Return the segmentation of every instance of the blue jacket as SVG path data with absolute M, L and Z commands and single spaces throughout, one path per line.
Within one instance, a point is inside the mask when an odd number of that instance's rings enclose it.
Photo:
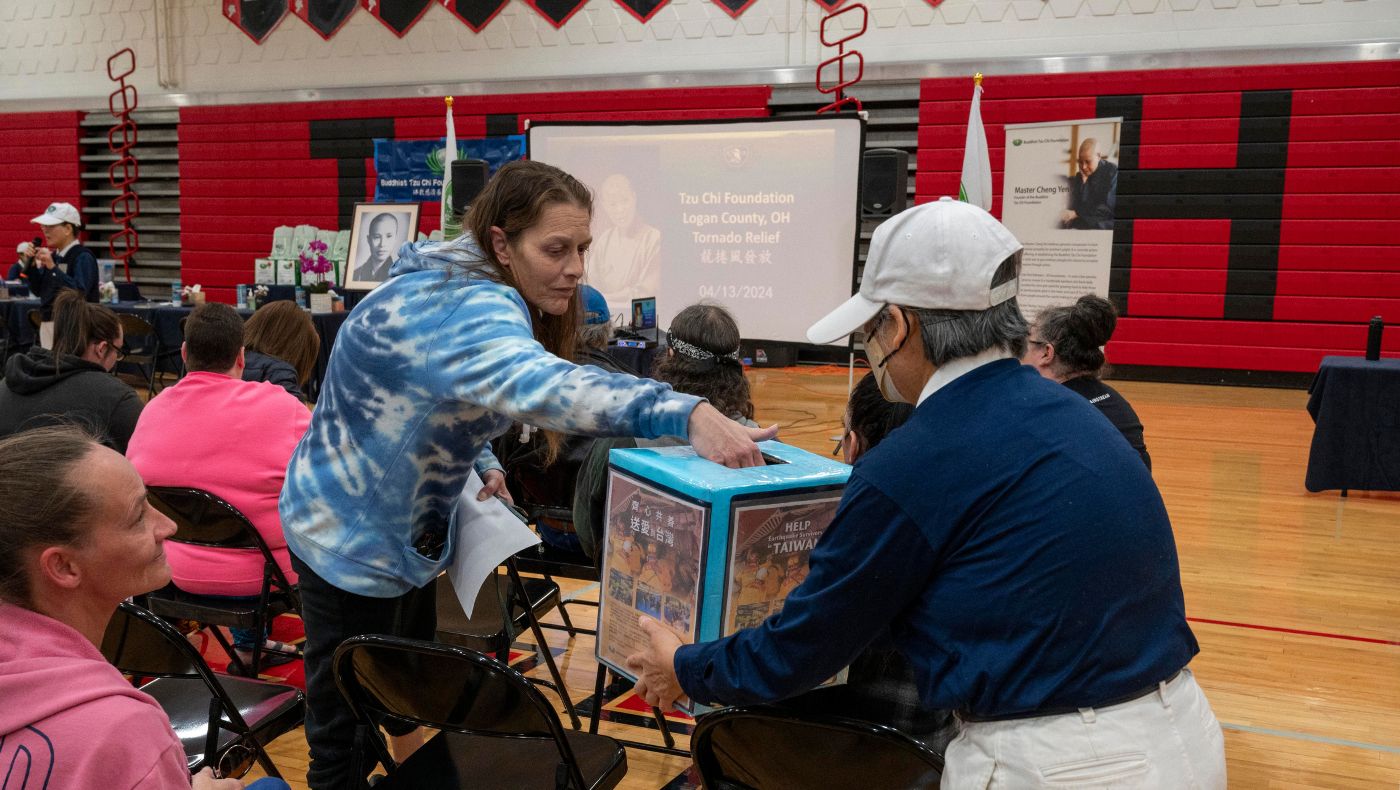
M 683 689 L 697 702 L 738 704 L 779 699 L 810 689 L 843 668 L 885 627 L 911 663 L 926 707 L 997 716 L 1100 705 L 1169 678 L 1199 650 L 1186 621 L 1173 533 L 1163 503 L 1147 469 L 1111 424 L 1080 396 L 1008 358 L 971 370 L 929 396 L 906 423 L 856 464 L 837 514 L 810 557 L 810 575 L 762 625 L 713 642 L 679 648 L 674 663 Z
M 529 307 L 514 289 L 490 280 L 475 242 L 468 238 L 405 245 L 386 282 L 360 302 L 339 331 L 310 428 L 292 456 L 279 508 L 289 548 L 326 580 L 346 591 L 372 597 L 392 597 L 429 583 L 453 559 L 452 522 L 455 503 L 472 469 L 499 468 L 487 445 L 515 420 L 568 434 L 652 437 L 687 434 L 689 415 L 700 400 L 657 382 L 575 365 L 549 353 L 533 338 Z M 437 558 L 426 557 L 413 548 L 420 538 L 445 534 L 447 542 Z

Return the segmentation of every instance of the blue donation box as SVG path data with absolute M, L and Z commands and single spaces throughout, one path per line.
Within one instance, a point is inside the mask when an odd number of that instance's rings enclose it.
M 626 657 L 643 649 L 647 642 L 638 624 L 638 615 L 647 614 L 668 626 L 686 642 L 707 641 L 754 626 L 781 609 L 787 594 L 806 577 L 810 552 L 835 515 L 851 467 L 776 441 L 760 443 L 767 465 L 734 470 L 698 457 L 690 446 L 613 450 L 610 460 L 597 658 L 620 674 L 635 678 L 625 665 Z

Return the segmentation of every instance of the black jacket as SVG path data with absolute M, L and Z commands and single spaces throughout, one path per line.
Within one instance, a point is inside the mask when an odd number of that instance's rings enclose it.
M 269 382 L 280 386 L 299 399 L 306 400 L 299 386 L 297 371 L 291 364 L 278 358 L 248 349 L 245 349 L 245 365 L 242 380 L 253 382 Z
M 1116 205 L 1117 165 L 1102 159 L 1091 175 L 1083 181 L 1077 176 L 1070 178 L 1071 194 L 1070 208 L 1078 215 L 1068 226 L 1073 229 L 1101 229 L 1112 230 Z
M 74 421 L 96 432 L 109 447 L 123 454 L 144 405 L 136 391 L 95 364 L 70 355 L 63 355 L 55 366 L 54 354 L 35 346 L 29 353 L 12 357 L 6 367 L 4 383 L 0 388 L 0 436 L 62 421 Z

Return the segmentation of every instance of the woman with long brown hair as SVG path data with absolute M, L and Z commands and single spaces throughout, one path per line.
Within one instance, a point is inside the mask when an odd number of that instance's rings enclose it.
M 104 444 L 124 453 L 142 409 L 141 398 L 130 386 L 109 374 L 125 353 L 123 331 L 116 314 L 106 307 L 87 302 L 81 292 L 69 289 L 60 292 L 54 303 L 54 347 L 50 350 L 35 346 L 26 354 L 12 357 L 6 366 L 4 384 L 0 388 L 0 436 L 60 421 L 78 423 L 101 437 Z
M 577 295 L 590 235 L 592 200 L 585 186 L 558 168 L 532 161 L 503 166 L 473 203 L 464 223 L 469 233 L 451 242 L 404 245 L 387 281 L 360 302 L 339 331 L 311 427 L 291 460 L 279 509 L 302 595 L 308 701 L 309 784 L 313 788 L 349 787 L 364 779 L 350 768 L 355 721 L 336 689 L 331 669 L 332 652 L 347 636 L 384 633 L 431 640 L 435 631 L 434 579 L 453 559 L 454 505 L 475 467 L 485 483 L 479 499 L 504 492 L 504 478 L 488 444 L 515 420 L 546 429 L 552 447 L 562 434 L 688 436 L 701 455 L 734 467 L 762 463 L 756 442 L 776 432 L 743 428 L 694 396 L 680 395 L 661 383 L 571 364 L 580 317 Z M 392 736 L 407 736 L 412 728 L 389 726 Z
M 308 313 L 291 301 L 283 300 L 270 303 L 258 310 L 244 324 L 245 354 L 245 366 L 242 378 L 246 381 L 265 381 L 279 385 L 298 398 L 305 399 L 304 389 L 314 370 L 321 343 L 320 337 Z

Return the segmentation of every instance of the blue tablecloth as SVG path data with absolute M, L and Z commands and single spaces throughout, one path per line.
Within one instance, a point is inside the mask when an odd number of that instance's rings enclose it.
M 1324 359 L 1311 387 L 1307 408 L 1315 422 L 1305 484 L 1310 492 L 1342 489 L 1400 491 L 1400 359 L 1366 360 L 1360 357 L 1329 356 Z
M 9 342 L 9 352 L 13 353 L 33 344 L 36 338 L 35 332 L 27 316 L 30 311 L 39 309 L 39 298 L 14 298 L 0 300 L 0 321 L 3 325 Z

